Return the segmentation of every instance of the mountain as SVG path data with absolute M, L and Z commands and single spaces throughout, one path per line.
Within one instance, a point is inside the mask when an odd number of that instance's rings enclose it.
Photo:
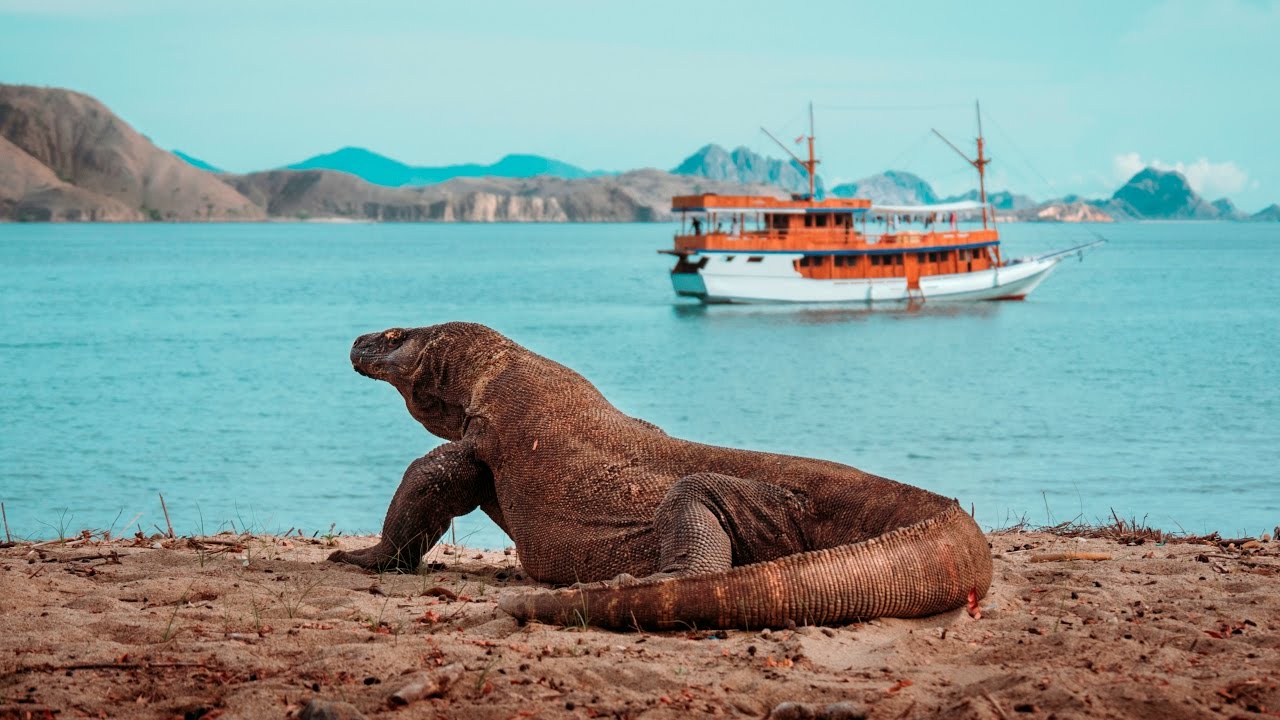
M 346 147 L 334 152 L 313 157 L 285 168 L 295 170 L 331 170 L 349 173 L 374 184 L 392 187 L 417 186 L 444 182 L 457 177 L 507 177 L 524 178 L 544 175 L 566 178 L 581 178 L 604 174 L 584 170 L 575 166 L 542 156 L 511 154 L 490 165 L 467 164 L 438 167 L 415 167 L 362 148 Z
M 1280 204 L 1274 203 L 1248 218 L 1250 221 L 1265 222 L 1280 222 Z
M 740 183 L 776 186 L 794 193 L 808 193 L 808 172 L 793 160 L 781 160 L 761 155 L 741 146 L 729 152 L 717 144 L 708 144 L 689 156 L 670 172 L 676 175 L 699 176 L 711 179 Z M 815 179 L 815 194 L 821 197 L 824 191 L 821 176 Z
M 1218 219 L 1235 221 L 1248 219 L 1248 215 L 1238 209 L 1230 199 L 1224 197 L 1212 202 L 1211 205 L 1218 213 Z
M 1094 203 L 1076 198 L 1070 200 L 1064 199 L 1017 209 L 1006 215 L 1000 215 L 999 219 L 1005 221 L 1055 222 L 1114 222 L 1115 218 L 1099 209 Z
M 852 183 L 837 185 L 831 189 L 831 194 L 836 197 L 856 197 L 870 199 L 873 203 L 907 205 L 931 204 L 939 202 L 938 196 L 928 182 L 910 172 L 890 170 L 883 173 L 867 177 Z
M 266 217 L 261 209 L 213 175 L 193 167 L 172 154 L 157 147 L 95 99 L 69 90 L 0 84 L 0 219 L 129 221 L 152 220 L 252 220 Z
M 1036 201 L 1028 196 L 1005 191 L 999 191 L 986 194 L 988 203 L 997 210 L 1005 210 L 1014 211 L 1026 209 L 1038 205 Z M 965 201 L 977 201 L 980 197 L 979 190 L 972 190 L 966 193 L 943 198 L 940 202 L 947 203 Z
M 212 173 L 221 173 L 225 171 L 200 159 L 185 153 L 179 150 L 175 149 L 171 152 L 180 159 L 197 168 Z
M 1182 173 L 1147 167 L 1136 174 L 1107 201 L 1097 203 L 1098 208 L 1115 217 L 1148 220 L 1211 220 L 1220 218 L 1220 210 L 1204 200 L 1193 191 Z
M 227 182 L 276 217 L 295 219 L 338 218 L 378 221 L 504 222 L 642 222 L 671 220 L 670 202 L 673 195 L 711 192 L 725 194 L 780 194 L 777 188 L 750 186 L 647 169 L 615 175 L 568 179 L 549 176 L 526 178 L 459 178 L 428 186 L 392 188 L 365 182 L 350 174 L 324 170 L 280 170 L 225 177 Z

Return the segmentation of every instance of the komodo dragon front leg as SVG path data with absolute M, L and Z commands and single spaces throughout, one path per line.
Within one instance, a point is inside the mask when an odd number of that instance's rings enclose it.
M 492 475 L 487 467 L 475 459 L 473 447 L 468 441 L 448 443 L 438 447 L 409 465 L 387 511 L 380 542 L 376 546 L 354 551 L 336 551 L 330 555 L 329 560 L 352 564 L 371 570 L 390 570 L 413 571 L 418 567 L 422 557 L 448 529 L 452 519 L 483 506 L 487 512 L 496 507 Z

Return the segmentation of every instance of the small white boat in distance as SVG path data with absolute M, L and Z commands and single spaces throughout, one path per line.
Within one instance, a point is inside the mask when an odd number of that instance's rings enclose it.
M 708 303 L 827 302 L 850 303 L 889 303 L 938 301 L 1022 300 L 1044 281 L 1062 259 L 1106 241 L 1102 240 L 1044 255 L 1007 260 L 1002 258 L 994 211 L 986 204 L 984 143 L 979 129 L 976 160 L 965 157 L 979 172 L 980 200 L 930 205 L 876 205 L 864 198 L 814 199 L 814 139 L 810 131 L 808 161 L 795 158 L 809 172 L 809 194 L 790 197 L 699 195 L 673 197 L 673 211 L 680 213 L 681 227 L 673 248 L 658 251 L 678 258 L 670 274 L 675 293 Z M 981 215 L 982 228 L 959 229 L 958 220 Z

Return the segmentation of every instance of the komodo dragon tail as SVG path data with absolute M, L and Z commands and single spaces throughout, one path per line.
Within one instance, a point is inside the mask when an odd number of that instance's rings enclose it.
M 919 617 L 954 609 L 986 596 L 992 577 L 992 559 L 987 541 L 975 522 L 955 503 L 933 517 L 862 542 L 798 554 L 720 572 L 640 582 L 636 584 L 526 593 L 501 598 L 498 607 L 522 621 L 534 620 L 560 625 L 585 624 L 616 628 L 758 628 L 786 626 L 789 621 L 801 625 L 839 624 L 878 617 Z

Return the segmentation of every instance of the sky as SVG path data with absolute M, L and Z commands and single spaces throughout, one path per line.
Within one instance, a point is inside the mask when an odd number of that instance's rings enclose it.
M 1227 196 L 1248 212 L 1280 200 L 1280 92 L 1280 0 L 1079 0 L 1075 2 L 786 2 L 590 1 L 374 2 L 203 0 L 0 0 L 0 82 L 65 87 L 93 95 L 161 147 L 179 149 L 233 172 L 279 167 L 342 146 L 361 146 L 417 166 L 492 161 L 513 152 L 541 154 L 589 169 L 671 168 L 708 141 L 783 156 L 759 128 L 763 125 L 789 143 L 806 129 L 808 103 L 814 104 L 820 171 L 829 185 L 892 169 L 916 172 L 946 195 L 975 187 L 974 171 L 928 131 L 935 127 L 968 151 L 976 134 L 973 102 L 980 100 L 990 156 L 990 189 L 1008 188 L 1043 200 L 1070 193 L 1106 197 L 1144 165 L 1180 170 L 1207 200 Z

